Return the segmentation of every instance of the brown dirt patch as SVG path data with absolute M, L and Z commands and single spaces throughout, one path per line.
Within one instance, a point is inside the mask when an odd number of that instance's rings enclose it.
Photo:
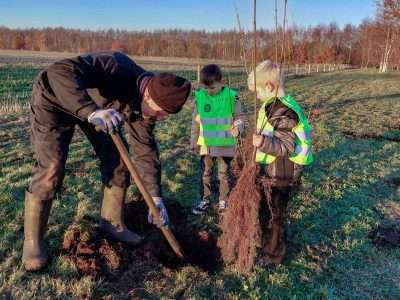
M 390 184 L 395 187 L 395 188 L 400 187 L 400 177 L 394 177 L 390 178 L 386 181 Z
M 369 234 L 369 236 L 372 240 L 375 245 L 379 247 L 390 248 L 400 247 L 400 218 L 395 220 L 386 220 L 380 224 L 375 227 Z
M 371 133 L 357 133 L 350 131 L 344 131 L 342 132 L 345 137 L 353 139 L 367 139 L 384 140 L 398 142 L 400 142 L 400 139 L 395 137 L 389 137 L 381 135 L 379 135 Z
M 121 269 L 122 266 L 127 257 L 127 250 L 122 243 L 110 241 L 95 231 L 89 230 L 87 226 L 86 228 L 73 228 L 68 230 L 64 236 L 62 247 L 62 251 L 72 259 L 80 273 L 86 275 L 111 274 Z
M 84 275 L 100 275 L 112 278 L 117 274 L 121 275 L 129 272 L 128 268 L 137 269 L 139 264 L 141 270 L 154 269 L 154 266 L 163 266 L 164 270 L 172 272 L 188 265 L 194 265 L 209 273 L 216 273 L 222 265 L 217 245 L 217 238 L 214 234 L 197 227 L 188 220 L 189 213 L 183 207 L 176 203 L 167 203 L 167 207 L 171 221 L 171 227 L 185 254 L 186 260 L 179 259 L 170 247 L 159 229 L 147 222 L 147 205 L 142 201 L 133 201 L 127 205 L 126 216 L 126 225 L 130 229 L 145 237 L 144 243 L 137 248 L 133 248 L 123 243 L 115 241 L 99 232 L 95 225 L 95 221 L 83 219 L 80 224 L 75 224 L 70 227 L 65 234 L 62 246 L 62 252 L 70 257 L 75 264 L 79 272 Z
M 144 245 L 138 248 L 138 251 L 142 257 L 154 263 L 154 261 L 158 262 L 170 269 L 178 269 L 187 265 L 195 265 L 208 272 L 214 273 L 220 269 L 221 263 L 219 252 L 216 245 L 217 239 L 215 235 L 193 225 L 188 218 L 190 212 L 185 210 L 182 206 L 177 203 L 171 201 L 167 201 L 167 209 L 170 217 L 171 223 L 170 227 L 176 238 L 180 244 L 185 254 L 186 260 L 184 261 L 178 258 L 172 250 L 163 236 L 160 230 L 147 222 L 147 207 L 145 203 L 141 201 L 134 201 L 128 204 L 126 220 L 127 227 L 134 231 L 145 235 L 145 240 Z

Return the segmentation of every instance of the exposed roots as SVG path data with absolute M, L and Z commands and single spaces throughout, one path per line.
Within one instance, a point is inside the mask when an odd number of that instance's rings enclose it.
M 232 162 L 232 168 L 231 166 L 232 173 L 235 179 L 239 178 L 243 169 L 251 164 L 252 164 L 251 158 L 252 158 L 254 148 L 252 142 L 253 130 L 249 130 L 248 132 L 249 132 L 245 137 L 241 137 L 238 141 L 237 152 L 233 161 Z
M 235 187 L 228 198 L 229 208 L 220 222 L 222 233 L 218 241 L 218 246 L 221 250 L 221 256 L 225 263 L 233 263 L 239 272 L 246 274 L 251 271 L 255 263 L 257 256 L 258 248 L 262 247 L 262 235 L 259 212 L 262 196 L 261 191 L 257 182 L 257 167 L 254 165 L 250 165 L 242 171 Z

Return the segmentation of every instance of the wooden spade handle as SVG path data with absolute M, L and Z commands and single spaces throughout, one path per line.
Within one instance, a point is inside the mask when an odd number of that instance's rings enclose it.
M 147 204 L 152 215 L 159 219 L 160 218 L 160 214 L 158 209 L 154 203 L 152 197 L 147 190 L 135 166 L 130 158 L 127 150 L 119 132 L 118 131 L 110 134 L 118 150 L 123 161 L 127 167 L 139 190 L 143 196 L 146 203 Z M 160 229 L 167 240 L 169 244 L 178 257 L 184 258 L 184 254 L 180 245 L 171 231 L 168 226 L 162 226 Z

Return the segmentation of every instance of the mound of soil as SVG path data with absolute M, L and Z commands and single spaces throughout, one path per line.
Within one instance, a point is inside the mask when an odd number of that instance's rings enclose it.
M 122 266 L 127 257 L 127 250 L 122 243 L 112 241 L 107 239 L 95 230 L 92 230 L 88 227 L 80 228 L 77 226 L 68 230 L 64 236 L 62 247 L 62 251 L 68 255 L 74 262 L 79 272 L 86 275 L 111 274 L 121 269 Z
M 400 220 L 388 220 L 380 224 L 369 233 L 369 236 L 372 240 L 375 245 L 379 247 L 390 248 L 400 247 Z
M 148 209 L 144 201 L 133 201 L 127 205 L 125 222 L 128 228 L 145 237 L 143 244 L 134 249 L 123 243 L 115 241 L 99 232 L 95 225 L 95 221 L 84 220 L 81 224 L 74 224 L 69 228 L 64 236 L 62 251 L 72 259 L 80 273 L 84 275 L 97 275 L 108 276 L 117 274 L 126 269 L 134 261 L 140 261 L 141 269 L 147 269 L 145 265 L 152 267 L 156 265 L 161 265 L 172 271 L 188 265 L 195 265 L 210 273 L 215 273 L 220 269 L 221 265 L 220 255 L 216 245 L 217 239 L 214 235 L 197 227 L 189 221 L 188 213 L 183 207 L 176 203 L 166 203 L 171 222 L 171 228 L 176 238 L 180 244 L 185 254 L 185 260 L 179 259 L 173 251 L 157 227 L 148 223 L 147 218 Z

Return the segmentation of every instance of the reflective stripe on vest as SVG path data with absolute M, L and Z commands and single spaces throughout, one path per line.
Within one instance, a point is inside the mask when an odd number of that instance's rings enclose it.
M 222 91 L 216 95 L 209 95 L 206 90 L 200 89 L 195 92 L 195 104 L 200 117 L 200 132 L 197 144 L 203 146 L 220 146 L 231 147 L 235 146 L 236 142 L 230 131 L 232 126 L 233 113 L 235 108 L 235 102 L 236 92 L 225 87 Z
M 205 131 L 207 132 L 203 132 L 202 136 L 204 136 L 206 138 L 228 138 L 232 137 L 232 136 L 231 132 L 225 131 L 215 131 L 213 132 L 209 131 Z
M 203 118 L 205 119 L 201 119 L 202 124 L 205 125 L 231 125 L 232 123 L 232 118 Z
M 307 165 L 313 163 L 313 156 L 311 150 L 311 127 L 303 112 L 300 107 L 292 96 L 289 95 L 280 99 L 283 104 L 295 111 L 299 118 L 299 122 L 292 130 L 296 136 L 296 144 L 294 152 L 288 159 L 295 163 L 302 165 Z M 274 101 L 274 97 L 264 102 L 259 112 L 257 123 L 257 131 L 261 131 L 261 134 L 272 138 L 274 134 L 274 130 L 272 126 L 268 121 L 266 113 L 266 107 Z M 257 150 L 256 155 L 256 162 L 263 164 L 269 164 L 275 161 L 276 157 Z
M 310 148 L 307 146 L 303 146 L 305 147 L 298 145 L 296 145 L 294 153 L 295 152 L 297 155 L 301 155 L 305 157 L 306 156 L 309 154 Z
M 311 140 L 311 131 L 298 131 L 297 134 L 299 137 L 299 139 L 304 140 Z

